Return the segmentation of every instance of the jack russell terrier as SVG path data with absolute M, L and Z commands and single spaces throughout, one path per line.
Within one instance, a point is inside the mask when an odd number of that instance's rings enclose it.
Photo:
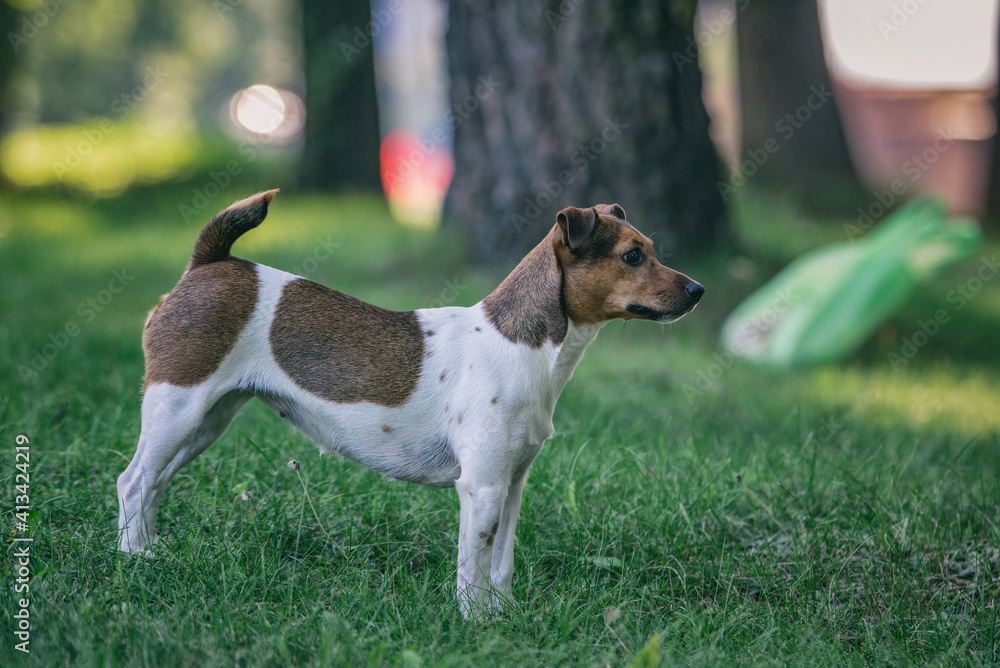
M 561 210 L 551 231 L 489 296 L 474 306 L 391 312 L 298 276 L 231 256 L 231 246 L 241 235 L 261 224 L 277 189 L 240 200 L 213 218 L 200 234 L 181 282 L 153 308 L 144 326 L 145 370 L 140 437 L 134 457 L 118 480 L 120 550 L 144 553 L 155 539 L 156 516 L 162 492 L 177 471 L 216 441 L 242 406 L 255 396 L 327 451 L 336 452 L 391 477 L 437 487 L 455 486 L 460 502 L 457 582 L 459 607 L 465 616 L 498 610 L 511 596 L 515 528 L 529 466 L 553 431 L 553 413 L 558 396 L 600 328 L 614 318 L 673 322 L 692 310 L 705 292 L 702 285 L 656 261 L 653 242 L 625 221 L 625 211 L 617 204 Z

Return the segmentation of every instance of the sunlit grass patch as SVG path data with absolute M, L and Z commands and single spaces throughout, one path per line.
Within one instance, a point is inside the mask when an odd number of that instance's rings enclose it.
M 817 372 L 814 382 L 805 391 L 823 406 L 848 406 L 851 413 L 862 419 L 885 426 L 902 425 L 915 429 L 944 430 L 964 435 L 997 438 L 1000 432 L 1000 387 L 987 377 L 987 372 L 975 371 L 943 363 L 934 366 L 895 370 L 883 367 L 868 369 L 855 366 L 844 368 L 830 367 Z
M 64 185 L 70 188 L 100 196 L 110 196 L 120 193 L 134 182 L 155 183 L 173 176 L 181 169 L 190 165 L 197 154 L 198 141 L 184 125 L 154 132 L 144 125 L 133 121 L 117 122 L 104 117 L 79 125 L 51 126 L 30 126 L 16 130 L 5 137 L 0 147 L 0 169 L 12 183 L 25 187 Z

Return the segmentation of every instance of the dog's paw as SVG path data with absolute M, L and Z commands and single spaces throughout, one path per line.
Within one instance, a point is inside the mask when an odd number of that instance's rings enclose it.
M 459 604 L 463 617 L 468 620 L 476 622 L 486 622 L 502 616 L 514 607 L 515 602 L 512 596 L 505 594 L 496 589 L 491 588 L 488 592 L 483 592 L 482 596 L 477 598 L 468 595 L 468 591 L 459 595 Z
M 151 541 L 139 540 L 134 537 L 130 538 L 124 536 L 120 539 L 118 548 L 120 552 L 127 554 L 149 558 L 155 557 L 156 555 L 153 549 L 157 542 L 157 537 Z

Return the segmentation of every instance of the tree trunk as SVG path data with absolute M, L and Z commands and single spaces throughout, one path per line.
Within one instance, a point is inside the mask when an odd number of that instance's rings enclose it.
M 372 41 L 369 33 L 372 22 L 369 0 L 303 0 L 306 101 L 305 148 L 299 171 L 299 184 L 306 188 L 329 189 L 346 186 L 380 189 L 378 119 Z
M 455 174 L 446 203 L 446 213 L 464 228 L 479 259 L 492 264 L 522 254 L 535 245 L 552 226 L 557 212 L 567 206 L 588 206 L 599 203 L 621 203 L 633 223 L 647 234 L 659 232 L 654 241 L 668 253 L 706 251 L 726 237 L 725 209 L 717 186 L 719 163 L 708 135 L 708 118 L 701 99 L 701 79 L 692 33 L 692 15 L 682 11 L 682 3 L 646 0 L 623 3 L 604 0 L 550 2 L 475 0 L 456 0 L 451 3 L 447 41 L 452 82 L 450 122 L 455 131 Z
M 767 2 L 750 2 L 738 11 L 737 33 L 742 123 L 743 160 L 748 157 L 746 151 L 760 150 L 770 139 L 781 148 L 769 154 L 767 160 L 752 177 L 755 182 L 798 186 L 802 190 L 810 190 L 813 197 L 829 195 L 832 200 L 843 200 L 844 189 L 859 191 L 837 106 L 831 96 L 832 86 L 824 55 L 816 0 L 771 0 Z
M 11 49 L 16 56 L 6 52 L 0 59 L 0 139 L 11 130 L 9 121 L 10 109 L 13 104 L 8 87 L 23 48 L 22 19 L 25 15 L 15 9 L 4 0 L 0 0 L 0 35 L 4 36 L 7 42 L 0 48 Z M 6 189 L 9 185 L 5 176 L 0 171 L 0 188 Z
M 992 136 L 993 146 L 991 172 L 991 178 L 987 211 L 987 219 L 994 229 L 1000 229 L 1000 80 L 994 91 L 994 97 L 993 101 L 997 132 Z M 998 49 L 998 72 L 1000 72 L 1000 49 Z M 998 21 L 998 42 L 1000 42 L 1000 19 Z
M 20 20 L 24 15 L 16 10 L 4 0 L 0 0 L 0 33 L 6 42 L 2 48 L 8 50 L 0 60 L 0 133 L 9 130 L 7 126 L 7 119 L 9 114 L 7 106 L 11 101 L 6 98 L 7 88 L 19 56 L 14 54 L 21 54 L 25 41 L 22 35 L 22 26 Z

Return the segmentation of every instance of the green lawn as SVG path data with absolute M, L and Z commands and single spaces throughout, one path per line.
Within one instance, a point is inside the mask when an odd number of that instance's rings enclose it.
M 667 665 L 997 665 L 1000 661 L 1000 354 L 1000 280 L 986 283 L 960 311 L 947 301 L 948 292 L 974 274 L 980 260 L 970 261 L 929 286 L 847 365 L 786 373 L 762 370 L 716 354 L 717 330 L 727 311 L 777 267 L 776 259 L 718 258 L 667 261 L 708 286 L 703 306 L 675 326 L 611 323 L 592 347 L 558 403 L 555 437 L 543 448 L 530 477 L 517 535 L 516 609 L 489 623 L 463 622 L 454 599 L 458 506 L 454 493 L 388 480 L 356 464 L 324 455 L 256 401 L 248 406 L 220 441 L 176 476 L 161 505 L 157 556 L 149 559 L 124 556 L 115 550 L 115 479 L 130 459 L 138 436 L 142 358 L 139 335 L 146 311 L 179 277 L 202 221 L 186 224 L 177 207 L 184 195 L 155 193 L 95 205 L 27 197 L 0 198 L 0 470 L 8 591 L 0 604 L 0 665 L 628 665 L 637 657 Z M 379 202 L 360 196 L 325 198 L 283 195 L 274 201 L 268 221 L 237 243 L 236 255 L 297 272 L 392 309 L 477 302 L 502 276 L 468 269 L 454 235 L 406 230 L 391 223 Z M 30 438 L 31 655 L 15 652 L 15 536 L 15 438 Z M 951 308 L 951 321 L 903 366 L 895 369 L 888 358 L 939 308 Z M 245 193 L 233 192 L 213 203 L 213 211 Z M 830 229 L 799 232 L 830 239 Z

